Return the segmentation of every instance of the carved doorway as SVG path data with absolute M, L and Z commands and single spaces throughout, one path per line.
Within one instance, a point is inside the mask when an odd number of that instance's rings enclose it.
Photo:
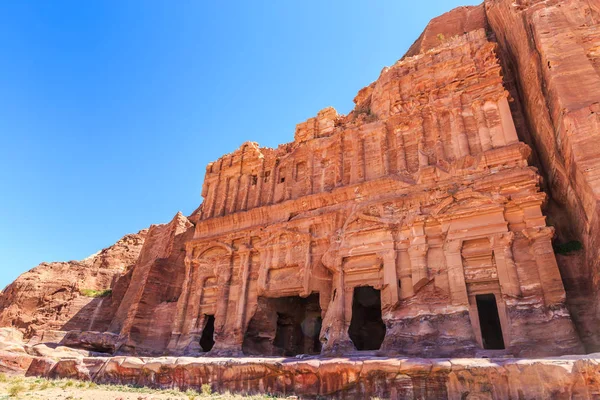
M 205 315 L 206 321 L 204 329 L 203 329 L 200 341 L 200 346 L 204 352 L 209 352 L 213 347 L 215 342 L 214 339 L 214 325 L 215 319 L 213 315 Z
M 382 320 L 381 303 L 381 292 L 368 285 L 364 287 L 356 287 L 354 291 L 352 307 L 352 319 L 348 333 L 356 349 L 360 351 L 367 350 L 379 350 L 386 334 L 386 327 Z
M 483 294 L 481 295 L 476 295 L 476 300 L 483 345 L 483 349 L 496 350 L 500 350 L 505 349 L 501 324 L 496 301 L 494 294 Z
M 244 354 L 249 355 L 274 356 L 295 356 L 301 354 L 319 354 L 321 350 L 321 345 L 319 338 L 321 327 L 321 312 L 318 294 L 312 294 L 306 298 L 295 296 L 276 298 L 258 297 L 257 310 L 250 322 L 244 338 L 243 349 Z

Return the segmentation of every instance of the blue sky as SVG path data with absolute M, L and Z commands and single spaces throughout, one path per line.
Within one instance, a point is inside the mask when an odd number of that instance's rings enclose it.
M 249 140 L 271 147 L 293 140 L 294 126 L 328 106 L 348 114 L 357 91 L 377 78 L 383 66 L 394 64 L 417 38 L 430 19 L 460 5 L 475 5 L 478 1 L 460 0 L 382 1 L 265 1 L 228 2 L 147 0 L 27 1 L 0 1 L 0 241 L 0 289 L 41 261 L 64 261 L 84 258 L 124 236 L 153 224 L 167 222 L 179 211 L 189 215 L 201 202 L 200 192 L 206 164 Z

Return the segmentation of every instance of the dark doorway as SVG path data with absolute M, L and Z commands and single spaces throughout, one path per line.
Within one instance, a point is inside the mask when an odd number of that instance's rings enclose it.
M 496 300 L 494 294 L 485 294 L 483 295 L 476 295 L 476 299 L 483 344 L 484 349 L 497 350 L 505 349 L 501 325 Z
M 356 287 L 354 290 L 352 310 L 352 318 L 350 327 L 348 333 L 357 350 L 378 350 L 383 342 L 386 332 L 385 324 L 383 323 L 381 309 L 381 298 L 380 291 L 368 286 L 366 287 Z
M 321 350 L 321 344 L 319 338 L 322 322 L 318 294 L 312 294 L 306 298 L 295 296 L 279 298 L 267 298 L 259 297 L 257 310 L 248 327 L 243 344 L 243 352 L 248 355 L 279 356 L 295 356 L 301 354 L 319 354 Z
M 200 346 L 204 352 L 209 352 L 213 348 L 214 344 L 214 325 L 215 319 L 213 315 L 206 315 L 206 322 L 202 334 L 200 341 Z

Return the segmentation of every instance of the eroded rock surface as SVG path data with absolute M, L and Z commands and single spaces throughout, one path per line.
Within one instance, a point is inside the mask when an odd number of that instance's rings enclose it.
M 115 244 L 81 261 L 43 263 L 22 275 L 0 293 L 0 326 L 14 326 L 22 330 L 28 338 L 35 337 L 41 338 L 47 331 L 92 330 L 102 325 L 102 319 L 106 318 L 106 311 L 102 307 L 103 303 L 109 303 L 111 299 L 109 290 L 113 289 L 116 281 L 136 263 L 147 232 L 143 230 L 136 234 L 126 235 Z M 105 297 L 90 297 L 95 295 L 109 295 Z
M 107 384 L 116 384 L 162 388 L 194 389 L 199 391 L 202 385 L 209 384 L 214 391 L 250 394 L 255 393 L 268 393 L 281 396 L 299 395 L 304 399 L 328 398 L 341 399 L 367 398 L 374 396 L 390 399 L 498 399 L 595 399 L 600 389 L 600 358 L 592 355 L 579 357 L 522 360 L 506 359 L 413 359 L 391 358 L 342 358 L 301 360 L 278 358 L 175 358 L 171 357 L 151 358 L 118 357 L 112 358 L 91 358 L 82 356 L 59 359 L 48 357 L 31 357 L 19 364 L 15 361 L 7 366 L 0 360 L 0 371 L 52 378 L 68 378 Z
M 329 107 L 296 128 L 295 141 L 269 150 L 251 142 L 208 166 L 203 188 L 204 204 L 194 217 L 194 238 L 187 243 L 183 286 L 168 348 L 172 354 L 236 355 L 262 348 L 265 355 L 320 351 L 331 356 L 361 351 L 431 357 L 476 355 L 485 350 L 521 356 L 579 353 L 583 350 L 565 304 L 565 293 L 552 247 L 553 228 L 547 227 L 541 208 L 545 200 L 537 170 L 528 166 L 529 148 L 519 141 L 494 44 L 483 29 L 483 7 L 450 12 L 451 30 L 475 28 L 465 34 L 449 36 L 433 48 L 427 31 L 418 47 L 424 51 L 383 70 L 379 79 L 358 93 L 354 110 L 346 117 Z M 276 299 L 296 300 L 297 307 L 309 307 L 298 300 L 315 296 L 320 318 L 300 320 Z M 207 329 L 216 342 L 210 350 L 200 345 Z M 433 33 L 444 32 L 443 17 L 428 26 Z M 318 335 L 304 326 L 321 326 Z
M 594 0 L 487 0 L 480 6 L 459 8 L 433 20 L 405 56 L 357 94 L 353 112 L 341 116 L 330 106 L 296 127 L 294 140 L 271 150 L 252 142 L 208 165 L 202 190 L 203 202 L 189 218 L 178 213 L 169 224 L 155 225 L 82 262 L 44 264 L 24 275 L 0 295 L 0 325 L 18 326 L 31 341 L 21 346 L 13 333 L 0 348 L 3 369 L 37 375 L 183 388 L 210 383 L 217 389 L 345 398 L 374 395 L 396 398 L 516 399 L 527 398 L 593 398 L 598 395 L 598 359 L 593 356 L 520 361 L 509 357 L 559 356 L 600 350 L 600 232 L 599 201 L 600 5 Z M 192 356 L 299 356 L 295 359 L 266 359 L 85 357 L 99 351 L 106 354 Z M 112 295 L 94 303 L 77 294 L 86 289 L 112 288 Z M 69 360 L 55 361 L 69 352 L 64 346 L 78 348 Z M 475 356 L 500 357 L 488 360 L 456 359 Z M 318 355 L 337 357 L 330 359 L 309 358 Z
M 597 1 L 569 0 L 540 1 L 486 0 L 485 6 L 490 28 L 497 38 L 507 70 L 514 74 L 519 100 L 523 107 L 531 133 L 522 135 L 523 139 L 536 149 L 541 167 L 552 202 L 548 209 L 551 218 L 558 231 L 558 240 L 564 243 L 575 240 L 583 244 L 583 259 L 579 262 L 564 260 L 560 265 L 568 296 L 570 308 L 582 338 L 589 351 L 600 351 L 600 334 L 597 328 L 600 323 L 600 174 L 600 58 L 600 5 Z

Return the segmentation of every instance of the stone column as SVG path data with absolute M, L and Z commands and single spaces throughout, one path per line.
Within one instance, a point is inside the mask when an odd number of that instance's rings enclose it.
M 178 349 L 178 343 L 182 334 L 186 311 L 190 293 L 190 287 L 192 279 L 192 273 L 191 258 L 187 255 L 184 261 L 185 269 L 186 267 L 184 281 L 182 286 L 182 290 L 177 304 L 176 315 L 172 327 L 172 332 L 170 341 L 167 348 L 172 351 Z
M 348 300 L 345 285 L 345 278 L 343 268 L 343 259 L 339 254 L 339 250 L 341 239 L 338 235 L 330 237 L 331 245 L 329 249 L 323 256 L 321 260 L 323 264 L 333 275 L 333 288 L 331 302 L 324 317 L 320 335 L 320 339 L 323 344 L 322 354 L 341 354 L 354 349 L 348 333 L 348 328 L 350 323 L 348 319 L 351 318 L 352 295 L 350 295 L 350 304 L 349 317 L 347 307 Z
M 412 277 L 411 260 L 408 252 L 409 246 L 408 240 L 396 243 L 397 252 L 396 259 L 396 264 L 397 272 L 400 282 L 400 298 L 405 299 L 414 296 L 413 280 Z
M 406 156 L 404 140 L 404 133 L 402 129 L 396 129 L 395 132 L 397 155 L 396 159 L 397 161 L 397 172 L 406 172 L 407 170 Z
M 277 178 L 278 180 L 278 176 L 277 159 L 276 161 L 273 165 L 271 171 L 269 183 L 268 194 L 266 204 L 272 204 L 274 201 L 274 194 Z
M 466 285 L 464 275 L 464 269 L 461 252 L 462 246 L 462 239 L 448 239 L 444 245 L 444 249 L 448 272 L 449 285 L 452 303 L 454 305 L 463 305 L 467 306 L 469 305 Z
M 250 270 L 251 250 L 249 246 L 245 245 L 241 245 L 238 250 L 238 254 L 240 255 L 240 293 L 238 298 L 235 333 L 236 338 L 236 342 L 238 342 L 241 350 L 241 348 L 245 331 L 245 324 L 247 300 L 248 281 Z
M 263 186 L 265 177 L 265 163 L 263 158 L 262 160 L 260 170 L 257 176 L 257 184 L 253 191 L 254 193 L 254 197 L 250 206 L 246 207 L 249 209 L 254 207 L 258 207 L 262 205 L 262 198 L 261 200 L 262 190 Z M 251 185 L 248 191 L 250 197 L 250 193 L 252 190 Z M 250 204 L 251 199 L 249 196 L 248 203 Z
M 349 326 L 351 321 L 352 301 L 352 288 L 348 294 L 345 287 L 344 278 L 344 274 L 341 269 L 333 275 L 334 288 L 332 300 L 324 319 L 320 338 L 323 344 L 323 354 L 333 354 L 342 355 L 354 349 L 354 347 L 348 333 Z
M 483 110 L 484 110 L 492 144 L 494 148 L 502 147 L 506 145 L 502 123 L 499 112 L 497 103 L 492 100 L 487 100 L 483 106 Z
M 423 284 L 422 280 L 428 280 L 427 256 L 427 252 L 429 247 L 427 244 L 418 244 L 416 245 L 412 245 L 408 250 L 410 257 L 412 269 L 412 279 L 413 285 L 421 285 Z
M 382 292 L 383 298 L 383 308 L 390 308 L 395 306 L 399 303 L 398 282 L 398 277 L 396 271 L 396 253 L 393 249 L 382 254 L 381 257 L 383 260 L 383 278 L 384 288 Z
M 458 158 L 464 157 L 470 155 L 470 151 L 469 146 L 468 137 L 465 131 L 462 121 L 462 117 L 460 114 L 458 109 L 451 109 L 450 120 L 451 130 L 453 134 L 452 137 L 455 138 L 455 157 Z
M 170 350 L 189 353 L 191 354 L 200 352 L 199 341 L 203 330 L 202 317 L 200 314 L 200 304 L 205 282 L 207 278 L 206 276 L 201 276 L 201 267 L 197 260 L 187 261 L 190 266 L 190 270 L 177 306 L 177 315 L 171 340 L 168 346 Z
M 497 106 L 499 111 L 501 122 L 504 134 L 505 141 L 507 145 L 510 144 L 515 143 L 519 141 L 517 134 L 516 129 L 510 108 L 507 98 L 503 96 L 498 102 Z
M 488 128 L 486 117 L 481 102 L 475 101 L 472 106 L 474 116 L 477 122 L 479 137 L 481 146 L 483 151 L 487 151 L 493 148 L 492 143 L 489 127 Z
M 389 132 L 386 127 L 384 127 L 385 131 L 385 135 L 383 135 L 383 139 L 380 142 L 380 148 L 382 156 L 381 160 L 382 162 L 382 176 L 387 176 L 390 172 L 390 155 Z
M 230 283 L 232 272 L 232 256 L 228 256 L 218 260 L 215 269 L 215 275 L 217 278 L 217 301 L 215 313 L 215 324 L 214 337 L 215 343 L 212 352 L 216 354 L 231 350 L 230 341 L 231 343 L 231 332 L 227 332 L 227 315 L 229 300 Z
M 359 170 L 361 173 L 361 177 L 359 177 L 359 181 L 363 182 L 367 180 L 367 176 L 366 172 L 367 170 L 366 159 L 365 144 L 365 140 L 364 138 L 360 138 L 358 142 L 359 144 Z
M 312 270 L 311 240 L 307 238 L 303 241 L 302 246 L 303 251 L 304 255 L 303 272 L 303 288 L 300 294 L 303 297 L 307 297 L 311 294 L 310 285 L 310 281 Z M 289 250 L 291 254 L 291 249 L 289 249 Z
M 516 264 L 515 266 L 512 250 L 512 245 L 514 237 L 514 232 L 506 232 L 490 236 L 490 241 L 493 251 L 497 269 L 499 281 L 503 294 L 514 297 L 522 295 L 521 294 L 520 284 Z
M 420 168 L 429 166 L 429 160 L 425 143 L 425 138 L 423 134 L 418 140 L 417 152 L 418 157 L 419 165 Z
M 564 302 L 566 297 L 564 288 L 550 239 L 554 236 L 554 228 L 548 227 L 541 228 L 528 228 L 523 231 L 526 237 L 530 240 L 532 253 L 535 258 L 537 266 L 546 305 L 552 305 Z
M 220 187 L 220 175 L 215 179 L 211 179 L 210 184 L 210 188 L 212 188 L 212 192 L 210 189 L 206 195 L 210 197 L 206 200 L 208 200 L 209 208 L 208 206 L 207 218 L 214 217 L 216 212 L 218 192 Z
M 257 293 L 259 296 L 264 295 L 266 290 L 268 274 L 271 266 L 272 252 L 272 248 L 267 243 L 266 247 L 260 248 L 261 260 L 257 281 Z
M 360 149 L 359 140 L 357 137 L 358 133 L 352 131 L 352 139 L 350 143 L 352 144 L 352 156 L 350 168 L 350 184 L 354 184 L 359 181 L 359 177 Z
M 344 185 L 344 144 L 343 146 L 344 140 L 343 141 L 344 135 L 340 134 L 339 137 L 339 150 L 337 160 L 338 163 L 337 168 L 337 174 L 335 186 L 339 187 Z

